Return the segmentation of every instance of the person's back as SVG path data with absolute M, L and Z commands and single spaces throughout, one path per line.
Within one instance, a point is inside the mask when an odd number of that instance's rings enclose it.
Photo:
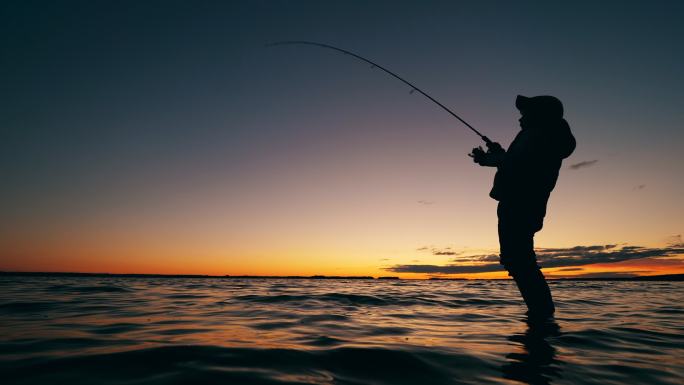
M 555 186 L 562 161 L 574 151 L 575 140 L 566 121 L 562 118 L 563 112 L 562 104 L 556 98 L 549 96 L 541 96 L 530 98 L 518 96 L 516 104 L 522 115 L 520 119 L 521 130 L 506 152 L 496 142 L 488 146 L 490 151 L 486 153 L 480 149 L 474 149 L 472 155 L 475 162 L 481 165 L 497 167 L 494 184 L 489 196 L 499 201 L 497 212 L 499 219 L 498 231 L 499 233 L 501 262 L 516 282 L 532 316 L 548 317 L 555 310 L 548 286 L 537 265 L 533 242 L 534 234 L 542 228 L 549 196 Z

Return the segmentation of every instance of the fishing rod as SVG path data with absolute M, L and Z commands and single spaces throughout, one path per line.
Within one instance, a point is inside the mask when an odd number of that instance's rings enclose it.
M 350 51 L 326 44 L 307 41 L 282 41 L 268 44 L 267 47 L 285 45 L 305 45 L 316 46 L 333 50 L 349 55 L 372 65 L 372 68 L 378 68 L 409 86 L 413 88 L 410 93 L 417 91 L 418 92 L 439 106 L 466 126 L 481 138 L 488 146 L 494 144 L 491 140 L 482 134 L 458 115 L 431 96 L 416 86 L 390 70 L 372 61 Z

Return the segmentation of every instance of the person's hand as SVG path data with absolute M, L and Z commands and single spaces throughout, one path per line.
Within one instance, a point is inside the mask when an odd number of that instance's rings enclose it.
M 474 162 L 482 166 L 493 167 L 499 167 L 501 163 L 506 152 L 499 143 L 487 141 L 487 145 L 488 149 L 486 153 L 482 147 L 478 147 L 473 149 L 469 156 L 472 157 Z
M 475 148 L 467 155 L 472 158 L 475 163 L 481 164 L 485 161 L 487 157 L 486 153 L 482 147 L 480 146 L 479 146 Z

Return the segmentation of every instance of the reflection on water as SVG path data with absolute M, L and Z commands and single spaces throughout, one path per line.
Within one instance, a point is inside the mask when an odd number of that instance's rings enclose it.
M 527 322 L 528 327 L 524 333 L 516 333 L 507 338 L 515 345 L 520 345 L 518 351 L 506 354 L 507 362 L 501 367 L 504 378 L 531 384 L 550 384 L 553 378 L 560 378 L 561 363 L 556 357 L 556 349 L 550 344 L 550 338 L 560 336 L 560 326 L 554 321 L 545 322 Z
M 552 282 L 558 309 L 556 322 L 539 325 L 524 322 L 524 307 L 513 284 L 507 281 L 402 281 L 344 280 L 75 278 L 4 277 L 0 279 L 0 376 L 5 384 L 178 384 L 182 383 L 295 384 L 589 384 L 680 384 L 684 382 L 683 284 L 675 282 Z

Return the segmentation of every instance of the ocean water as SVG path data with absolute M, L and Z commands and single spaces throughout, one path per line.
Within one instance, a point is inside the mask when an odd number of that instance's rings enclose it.
M 523 305 L 511 281 L 428 281 L 241 279 L 0 277 L 0 378 L 3 384 L 384 384 L 684 384 L 684 282 L 551 282 L 558 310 L 556 322 L 532 327 L 525 321 Z

